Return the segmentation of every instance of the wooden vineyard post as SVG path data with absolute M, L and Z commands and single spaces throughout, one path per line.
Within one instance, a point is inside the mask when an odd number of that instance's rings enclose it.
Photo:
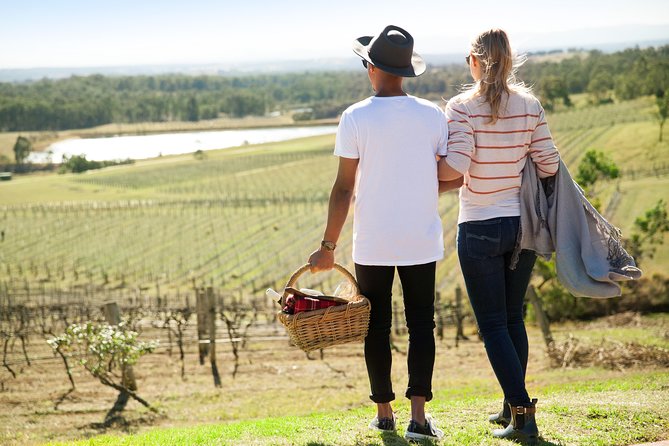
M 106 320 L 111 325 L 119 325 L 121 321 L 120 314 L 120 310 L 118 304 L 115 302 L 108 302 L 103 305 L 102 310 Z M 122 372 L 122 381 L 123 385 L 132 391 L 137 391 L 137 386 L 133 368 L 129 365 L 124 365 Z
M 401 335 L 400 318 L 398 306 L 396 301 L 393 301 L 393 314 L 392 323 L 395 329 L 395 333 L 397 336 Z
M 204 365 L 205 357 L 208 355 L 209 347 L 208 343 L 201 342 L 207 339 L 208 324 L 207 319 L 208 313 L 205 298 L 204 290 L 200 288 L 195 288 L 196 296 L 197 326 L 199 358 L 200 365 Z
M 108 302 L 103 305 L 102 310 L 104 314 L 106 321 L 111 325 L 118 325 L 120 322 L 120 310 L 116 302 Z
M 441 303 L 441 294 L 438 290 L 435 294 L 435 301 L 436 321 L 436 325 L 437 337 L 441 340 L 443 340 L 444 326 L 443 313 L 443 309 Z
M 209 330 L 209 355 L 214 383 L 216 387 L 221 387 L 221 381 L 216 362 L 216 304 L 214 292 L 212 287 L 206 287 L 206 298 L 208 314 Z
M 455 344 L 457 348 L 459 340 L 469 340 L 464 334 L 464 329 L 463 324 L 464 316 L 462 310 L 462 288 L 458 285 L 455 290 L 455 300 L 454 313 L 456 325 L 456 331 Z
M 537 322 L 541 329 L 543 337 L 547 347 L 551 349 L 554 342 L 550 328 L 548 318 L 536 293 L 534 286 L 530 285 L 527 290 L 526 297 L 533 306 Z

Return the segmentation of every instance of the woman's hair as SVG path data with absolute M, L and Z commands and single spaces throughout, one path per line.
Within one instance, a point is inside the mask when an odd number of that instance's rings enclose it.
M 517 68 L 525 61 L 524 56 L 516 59 L 513 54 L 506 32 L 500 29 L 491 29 L 480 34 L 471 44 L 471 54 L 475 56 L 481 65 L 482 77 L 473 87 L 474 92 L 484 98 L 491 108 L 491 123 L 495 123 L 498 119 L 503 98 L 512 91 L 530 91 L 523 84 L 516 81 L 515 74 Z

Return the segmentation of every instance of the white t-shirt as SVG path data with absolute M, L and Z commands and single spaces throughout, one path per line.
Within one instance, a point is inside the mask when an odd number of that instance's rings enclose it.
M 356 179 L 353 238 L 353 259 L 355 263 L 365 265 L 393 265 L 398 266 L 423 264 L 442 259 L 444 250 L 442 226 L 438 211 L 438 184 L 436 154 L 445 155 L 447 151 L 448 125 L 444 113 L 435 105 L 429 101 L 411 96 L 371 97 L 349 107 L 342 115 L 336 136 L 335 155 L 359 160 Z

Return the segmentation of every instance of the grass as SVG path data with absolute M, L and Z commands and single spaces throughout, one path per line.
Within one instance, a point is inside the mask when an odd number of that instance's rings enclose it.
M 211 169 L 212 164 L 219 167 L 236 160 L 248 160 L 257 155 L 266 154 L 270 151 L 272 155 L 310 153 L 304 156 L 313 157 L 314 152 L 330 153 L 335 140 L 333 134 L 296 140 L 219 150 L 206 151 L 207 158 L 203 161 L 195 160 L 192 154 L 176 155 L 138 161 L 131 165 L 123 165 L 96 171 L 90 171 L 83 174 L 67 174 L 63 175 L 49 174 L 18 176 L 11 181 L 1 184 L 0 206 L 7 205 L 73 202 L 108 201 L 142 199 L 171 199 L 195 196 L 202 197 L 202 188 L 198 188 L 193 194 L 165 186 L 176 184 L 205 183 L 222 172 Z M 258 165 L 258 161 L 246 162 L 240 170 L 247 174 L 252 173 L 259 177 L 269 173 L 265 171 L 251 171 Z M 226 176 L 235 176 L 239 172 L 226 172 Z M 205 193 L 205 196 L 221 196 L 217 194 Z M 247 190 L 251 193 L 252 189 L 249 183 Z M 327 172 L 331 170 L 333 166 L 328 166 Z M 287 158 L 282 164 L 291 159 Z
M 669 377 L 666 372 L 644 372 L 608 380 L 587 381 L 544 387 L 537 392 L 546 396 L 538 405 L 538 419 L 543 437 L 542 445 L 625 445 L 668 438 L 669 426 Z M 257 420 L 182 428 L 156 429 L 142 434 L 126 436 L 104 435 L 78 442 L 66 443 L 75 445 L 205 445 L 243 444 L 248 445 L 377 445 L 396 446 L 409 444 L 401 437 L 410 414 L 408 404 L 402 400 L 395 408 L 399 421 L 398 434 L 388 433 L 380 434 L 369 430 L 366 425 L 373 412 L 368 408 L 318 413 L 301 416 L 272 417 Z M 453 397 L 450 390 L 436 393 L 430 409 L 447 435 L 440 444 L 449 445 L 506 445 L 512 442 L 492 439 L 490 435 L 491 426 L 486 421 L 486 414 L 496 411 L 500 401 L 490 395 L 475 395 Z M 65 443 L 48 443 L 52 445 L 64 445 Z
M 657 346 L 665 349 L 669 349 L 669 338 L 666 337 L 666 332 L 660 332 L 660 330 L 649 330 L 646 328 L 639 327 L 637 328 L 628 328 L 624 329 L 616 328 L 604 328 L 592 330 L 572 330 L 568 332 L 578 338 L 582 338 L 587 340 L 596 341 L 606 338 L 607 341 L 613 341 L 623 343 L 629 343 L 634 342 L 638 343 L 643 342 L 644 345 Z
M 635 343 L 669 349 L 669 327 L 665 326 L 665 321 L 662 319 L 654 321 L 654 317 L 644 317 L 644 324 L 640 324 L 641 318 L 632 319 L 623 326 L 619 326 L 603 323 L 591 323 L 585 324 L 581 322 L 566 322 L 553 331 L 554 338 L 559 342 L 564 340 L 570 335 L 585 341 L 596 344 L 604 340 L 620 343 Z
M 636 218 L 644 215 L 647 210 L 654 208 L 659 199 L 663 199 L 667 205 L 667 190 L 669 190 L 669 175 L 657 177 L 653 176 L 631 180 L 623 178 L 618 181 L 609 182 L 598 186 L 603 203 L 608 203 L 615 193 L 620 194 L 620 200 L 612 212 L 605 212 L 605 216 L 622 230 L 623 237 L 630 237 L 636 230 L 634 223 Z M 641 266 L 645 274 L 649 276 L 655 273 L 665 273 L 669 264 L 669 233 L 665 233 L 662 244 L 656 246 L 656 252 L 652 259 L 646 259 Z M 664 151 L 669 154 L 669 147 Z
M 141 395 L 162 411 L 158 417 L 132 401 L 120 420 L 107 428 L 99 426 L 117 395 L 84 374 L 76 364 L 72 364 L 77 388 L 56 410 L 53 405 L 70 386 L 57 358 L 28 367 L 13 380 L 1 375 L 6 390 L 0 393 L 0 406 L 11 410 L 0 412 L 0 445 L 69 444 L 171 444 L 239 444 L 406 445 L 403 439 L 395 436 L 382 437 L 366 428 L 374 413 L 368 397 L 368 383 L 360 344 L 351 344 L 326 350 L 324 358 L 307 359 L 303 353 L 280 342 L 251 341 L 243 351 L 238 377 L 231 379 L 232 354 L 225 344 L 217 353 L 223 388 L 213 388 L 209 366 L 198 365 L 196 344 L 186 344 L 186 380 L 179 379 L 179 360 L 163 350 L 143 358 L 134 369 Z M 622 371 L 593 367 L 552 369 L 541 343 L 539 329 L 529 324 L 530 350 L 527 384 L 531 396 L 539 398 L 539 422 L 547 445 L 620 445 L 669 438 L 669 374 L 664 368 L 636 366 Z M 433 383 L 435 395 L 428 408 L 447 432 L 446 444 L 473 445 L 512 445 L 504 441 L 492 442 L 486 416 L 498 409 L 502 398 L 481 342 L 473 335 L 456 348 L 449 334 L 454 328 L 450 327 L 446 339 L 438 341 Z M 668 328 L 669 315 L 661 313 L 652 317 L 640 315 L 639 321 L 612 329 L 614 338 L 636 338 L 640 326 L 653 335 L 637 340 L 644 345 L 657 343 L 655 336 Z M 609 337 L 610 317 L 588 324 L 553 324 L 557 340 L 571 332 L 596 344 Z M 406 427 L 410 412 L 407 400 L 400 395 L 407 380 L 404 354 L 394 352 L 393 380 L 398 397 L 394 407 L 400 420 L 400 435 Z M 33 339 L 28 348 L 32 358 L 42 356 L 39 339 Z M 158 329 L 146 327 L 141 335 L 147 340 L 157 337 Z M 407 348 L 404 334 L 394 339 L 403 352 Z M 469 325 L 464 332 L 471 335 L 476 329 Z M 187 338 L 196 335 L 193 325 Z

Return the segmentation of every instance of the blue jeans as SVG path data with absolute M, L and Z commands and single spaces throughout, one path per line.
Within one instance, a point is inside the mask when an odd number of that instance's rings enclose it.
M 528 358 L 528 341 L 523 318 L 523 307 L 524 297 L 536 258 L 535 252 L 522 250 L 516 269 L 510 270 L 509 266 L 519 229 L 519 217 L 502 217 L 479 221 L 472 221 L 461 223 L 458 228 L 457 244 L 460 263 L 470 301 L 483 339 L 488 357 L 507 401 L 513 405 L 528 405 L 530 401 L 525 385 L 525 376 Z

